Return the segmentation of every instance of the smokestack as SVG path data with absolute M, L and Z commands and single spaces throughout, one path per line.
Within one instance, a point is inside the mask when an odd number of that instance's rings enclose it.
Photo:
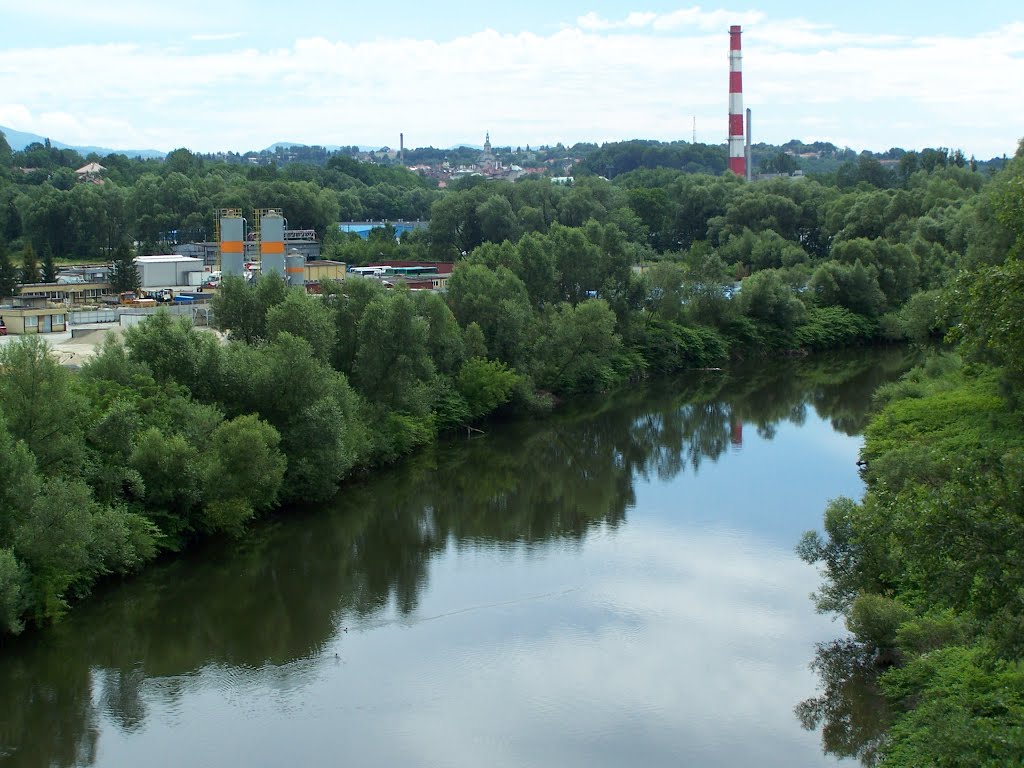
M 729 55 L 730 67 L 729 94 L 729 169 L 734 173 L 742 178 L 746 178 L 746 166 L 744 154 L 744 141 L 742 81 L 741 29 L 740 25 L 732 25 L 730 29 L 730 51 Z
M 400 133 L 400 159 L 403 165 L 405 161 L 404 148 L 404 133 Z
M 752 159 L 751 138 L 752 134 L 751 125 L 751 108 L 746 108 L 746 133 L 745 156 L 745 176 L 747 181 L 751 181 L 752 177 Z

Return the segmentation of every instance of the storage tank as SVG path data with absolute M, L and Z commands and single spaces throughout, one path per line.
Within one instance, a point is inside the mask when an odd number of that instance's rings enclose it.
M 288 286 L 304 286 L 305 282 L 305 257 L 296 250 L 292 249 L 286 257 L 286 274 Z
M 245 272 L 244 264 L 245 260 L 244 245 L 244 219 L 239 216 L 229 216 L 220 218 L 221 273 L 225 276 L 231 275 L 244 276 Z
M 260 219 L 261 265 L 261 273 L 265 275 L 270 274 L 275 274 L 283 278 L 285 274 L 285 261 L 284 236 L 285 220 L 281 214 L 272 210 L 262 214 Z

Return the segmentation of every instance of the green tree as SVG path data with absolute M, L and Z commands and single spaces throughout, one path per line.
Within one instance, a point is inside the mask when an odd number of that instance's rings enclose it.
M 821 306 L 840 306 L 858 314 L 873 318 L 878 316 L 885 305 L 885 296 L 878 284 L 877 271 L 874 267 L 867 267 L 858 260 L 851 264 L 844 264 L 834 261 L 829 261 L 822 264 L 815 270 L 808 283 L 808 289 Z
M 31 598 L 36 620 L 58 619 L 67 609 L 65 597 L 70 587 L 76 584 L 84 586 L 92 563 L 90 553 L 94 532 L 91 521 L 94 504 L 88 486 L 80 481 L 69 481 L 62 478 L 51 478 L 45 482 L 42 492 L 36 496 L 32 507 L 26 519 L 15 534 L 15 554 L 31 568 Z
M 172 548 L 177 549 L 181 544 L 180 535 L 191 529 L 193 511 L 203 499 L 203 480 L 199 449 L 180 434 L 163 434 L 158 427 L 151 427 L 139 433 L 129 459 L 131 467 L 137 471 L 144 481 L 146 515 L 156 522 L 169 538 Z
M 283 331 L 308 341 L 315 356 L 323 362 L 329 363 L 334 353 L 336 329 L 333 316 L 329 308 L 318 298 L 311 297 L 304 290 L 294 289 L 288 291 L 283 301 L 271 307 L 266 314 L 267 337 L 273 341 Z
M 41 273 L 41 281 L 47 283 L 52 283 L 56 281 L 57 271 L 53 251 L 51 247 L 47 245 L 44 250 L 44 255 Z
M 257 414 L 275 428 L 281 436 L 281 450 L 289 458 L 281 499 L 290 500 L 318 501 L 328 498 L 334 493 L 341 478 L 360 461 L 368 461 L 370 454 L 370 438 L 363 423 L 362 404 L 345 377 L 316 358 L 308 341 L 281 331 L 272 342 L 257 346 L 234 344 L 226 348 L 217 383 L 217 398 L 229 416 Z
M 83 459 L 82 418 L 85 411 L 85 404 L 71 373 L 60 365 L 51 354 L 48 344 L 36 335 L 27 335 L 10 344 L 0 345 L 0 411 L 13 438 L 23 441 L 35 457 L 40 470 L 47 474 L 57 474 L 63 471 L 75 472 Z
M 35 249 L 30 241 L 24 247 L 22 253 L 22 265 L 20 275 L 20 281 L 25 284 L 39 283 L 41 280 L 41 274 Z
M 756 273 L 744 281 L 739 296 L 739 305 L 742 313 L 758 324 L 761 331 L 776 338 L 775 343 L 786 344 L 785 336 L 806 318 L 806 308 L 785 283 L 777 270 L 766 270 Z
M 13 153 L 4 133 L 0 130 L 0 171 L 9 169 L 13 164 Z
M 683 285 L 686 318 L 692 322 L 715 327 L 721 327 L 730 315 L 732 306 L 730 298 L 733 282 L 729 275 L 729 271 L 719 255 L 705 245 L 696 244 L 688 251 L 686 263 L 686 278 Z
M 125 333 L 125 344 L 132 360 L 144 363 L 152 374 L 156 382 L 163 385 L 174 383 L 182 385 L 200 402 L 215 402 L 215 392 L 221 361 L 221 346 L 214 334 L 194 330 L 187 318 L 174 317 L 165 312 L 159 312 L 141 323 L 127 329 Z
M 1011 259 L 1001 266 L 985 268 L 963 276 L 957 281 L 954 298 L 961 311 L 961 321 L 953 330 L 952 337 L 961 343 L 965 352 L 972 356 L 1004 366 L 1018 386 L 1024 385 L 1024 323 L 1019 322 L 1024 308 L 1024 261 Z
M 444 374 L 453 374 L 462 363 L 465 357 L 463 333 L 451 309 L 438 293 L 421 291 L 412 294 L 412 298 L 417 314 L 427 322 L 427 350 L 438 372 Z
M 516 240 L 516 217 L 511 204 L 507 198 L 498 193 L 489 197 L 476 207 L 476 217 L 479 222 L 481 235 L 483 242 L 500 243 L 507 240 L 512 241 Z
M 126 242 L 121 242 L 114 249 L 110 266 L 110 279 L 111 287 L 116 294 L 129 291 L 136 291 L 140 288 L 141 280 L 131 248 Z
M 277 500 L 285 473 L 287 461 L 279 449 L 280 436 L 275 428 L 253 415 L 243 415 L 222 423 L 213 433 L 207 455 L 205 503 L 200 524 L 208 531 L 239 534 L 256 513 L 270 509 Z
M 529 232 L 518 242 L 519 266 L 517 274 L 525 286 L 531 304 L 535 309 L 557 300 L 557 272 L 553 253 L 545 238 Z
M 218 295 L 210 302 L 214 313 L 214 323 L 217 328 L 228 332 L 231 337 L 249 344 L 254 344 L 268 337 L 267 318 L 270 309 L 284 301 L 288 293 L 287 285 L 275 275 L 261 275 L 254 286 L 246 284 L 243 278 L 236 276 L 229 276 L 223 280 Z
M 27 596 L 26 591 L 28 585 L 29 575 L 24 565 L 20 562 L 11 548 L 0 548 L 0 633 L 20 634 L 24 627 L 23 615 L 26 609 Z
M 367 306 L 359 326 L 359 344 L 354 367 L 354 377 L 360 391 L 370 400 L 415 415 L 424 415 L 429 408 L 430 400 L 428 386 L 435 370 L 427 348 L 429 330 L 428 323 L 417 313 L 408 292 L 400 291 L 387 294 L 385 298 L 375 300 Z
M 486 347 L 490 354 L 516 367 L 525 361 L 529 344 L 529 329 L 533 316 L 526 288 L 517 276 L 504 266 L 493 270 L 479 264 L 460 264 L 456 266 L 448 283 L 448 297 L 456 318 L 463 327 L 475 322 L 483 332 Z
M 0 239 L 0 298 L 13 297 L 17 292 L 19 281 L 19 272 L 12 262 L 5 243 Z
M 466 361 L 459 371 L 456 383 L 458 391 L 466 401 L 469 420 L 474 421 L 484 417 L 509 400 L 516 387 L 520 377 L 506 365 L 499 361 L 489 361 L 478 357 Z
M 359 343 L 358 331 L 362 317 L 370 303 L 384 296 L 386 291 L 378 280 L 355 277 L 340 282 L 326 281 L 321 285 L 323 300 L 333 311 L 336 333 L 335 353 L 332 362 L 334 368 L 348 375 L 352 374 Z
M 648 313 L 648 318 L 656 317 L 672 322 L 678 320 L 683 312 L 684 292 L 683 286 L 685 275 L 683 268 L 678 264 L 670 262 L 658 262 L 644 274 L 645 292 L 645 307 Z
M 542 331 L 537 340 L 534 359 L 537 370 L 535 375 L 538 385 L 561 394 L 604 391 L 617 380 L 616 366 L 622 345 L 620 337 L 615 333 L 616 317 L 605 301 L 594 298 L 574 306 L 564 303 L 544 311 L 541 322 Z

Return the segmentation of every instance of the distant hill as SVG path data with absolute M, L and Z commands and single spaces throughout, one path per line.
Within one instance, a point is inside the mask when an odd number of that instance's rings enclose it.
M 157 158 L 163 158 L 167 153 L 151 149 L 140 150 L 132 149 L 112 149 L 103 147 L 70 145 L 56 140 L 51 139 L 51 145 L 58 149 L 71 149 L 84 156 L 93 153 L 103 156 L 114 153 L 124 154 L 130 157 Z M 46 137 L 27 132 L 23 132 L 0 125 L 0 131 L 5 135 L 6 139 L 12 150 L 19 151 L 24 149 L 32 143 L 45 143 Z
M 296 148 L 307 148 L 313 145 L 303 144 L 305 143 L 282 141 L 284 142 L 276 142 L 262 151 L 267 152 L 274 152 L 279 148 L 283 149 Z M 349 148 L 347 146 L 327 144 L 329 145 L 316 145 L 328 151 L 336 151 Z M 365 146 L 359 145 L 358 148 L 360 152 L 378 151 L 382 146 Z

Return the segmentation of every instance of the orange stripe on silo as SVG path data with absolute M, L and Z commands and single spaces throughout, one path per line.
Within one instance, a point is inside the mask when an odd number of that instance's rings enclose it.
M 244 247 L 243 241 L 225 241 L 221 243 L 221 253 L 243 253 Z
M 265 254 L 279 254 L 284 253 L 284 244 L 282 241 L 274 242 L 267 242 L 265 241 L 261 243 L 261 252 Z

